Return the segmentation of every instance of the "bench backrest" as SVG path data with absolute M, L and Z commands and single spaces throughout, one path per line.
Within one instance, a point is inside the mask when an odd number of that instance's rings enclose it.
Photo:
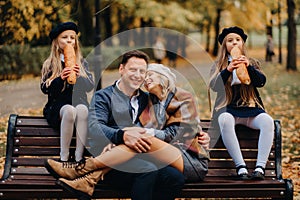
M 48 172 L 44 167 L 44 160 L 47 158 L 59 159 L 60 145 L 60 137 L 59 132 L 51 128 L 43 117 L 21 116 L 11 115 L 9 119 L 8 125 L 6 157 L 4 171 L 2 179 L 10 178 L 8 176 L 24 176 L 28 175 L 49 176 Z M 210 152 L 211 160 L 209 163 L 209 172 L 207 176 L 214 177 L 227 176 L 231 174 L 235 174 L 235 167 L 220 137 L 212 136 L 212 141 L 217 141 L 215 145 L 213 145 Z M 254 168 L 257 154 L 257 143 L 259 132 L 242 126 L 237 126 L 236 128 L 243 154 L 249 168 Z M 266 176 L 268 177 L 281 178 L 281 133 L 279 121 L 275 121 L 275 138 L 266 168 Z M 201 125 L 206 132 L 210 126 L 210 120 L 202 120 Z M 75 139 L 72 140 L 72 147 L 74 149 Z M 275 151 L 275 146 L 277 146 L 277 151 Z

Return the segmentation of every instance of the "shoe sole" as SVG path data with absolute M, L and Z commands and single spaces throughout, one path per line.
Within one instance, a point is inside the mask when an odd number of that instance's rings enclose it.
M 57 179 L 56 184 L 59 185 L 63 188 L 72 193 L 76 195 L 78 199 L 83 200 L 91 200 L 92 197 L 89 195 L 81 191 L 75 189 L 71 187 L 67 184 L 62 181 L 58 180 Z
M 49 164 L 46 159 L 44 164 L 45 166 L 45 167 L 52 176 L 57 179 L 61 178 L 61 176 L 54 171 L 56 170 L 53 170 L 53 169 Z

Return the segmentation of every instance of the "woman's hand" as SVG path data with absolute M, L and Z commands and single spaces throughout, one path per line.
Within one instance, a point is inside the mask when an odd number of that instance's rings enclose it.
M 100 155 L 101 155 L 109 151 L 116 146 L 115 144 L 111 143 L 109 144 L 103 148 L 103 150 Z
M 207 151 L 209 148 L 210 138 L 208 134 L 208 133 L 202 131 L 198 134 L 197 138 L 198 136 L 198 143 L 201 144 Z

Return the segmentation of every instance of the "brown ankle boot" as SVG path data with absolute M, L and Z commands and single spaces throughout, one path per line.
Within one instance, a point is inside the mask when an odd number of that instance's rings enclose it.
M 49 159 L 45 160 L 45 166 L 51 175 L 58 179 L 58 178 L 62 177 L 67 179 L 72 180 L 76 178 L 84 175 L 97 169 L 97 166 L 94 164 L 93 159 L 94 158 L 88 158 L 88 159 L 81 162 L 74 164 L 76 163 L 71 164 L 66 162 L 59 162 L 52 159 Z
M 103 180 L 104 179 L 104 175 L 106 172 L 102 170 L 96 170 L 83 176 L 73 180 L 68 180 L 63 178 L 59 178 L 59 179 L 56 183 L 69 191 L 75 194 L 81 199 L 89 199 L 92 197 L 94 190 L 95 186 L 99 180 Z

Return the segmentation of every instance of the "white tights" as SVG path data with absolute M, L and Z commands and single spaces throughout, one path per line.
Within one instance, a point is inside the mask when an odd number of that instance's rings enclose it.
M 86 140 L 87 134 L 87 125 L 88 109 L 85 105 L 81 104 L 80 104 L 75 107 L 71 105 L 65 105 L 61 108 L 60 112 L 61 122 L 61 129 L 60 127 L 61 137 L 60 142 L 61 146 L 60 155 L 60 159 L 63 161 L 68 161 L 70 144 L 72 139 L 74 129 L 74 125 L 76 125 L 76 142 L 75 159 L 76 161 L 80 161 L 82 159 Z
M 258 152 L 256 166 L 262 166 L 264 169 L 271 149 L 274 135 L 274 123 L 272 117 L 266 113 L 261 113 L 255 117 L 243 118 L 235 117 L 229 113 L 226 112 L 221 114 L 218 118 L 218 122 L 220 127 L 221 134 L 223 142 L 226 147 L 236 166 L 237 167 L 241 165 L 246 165 L 242 155 L 239 144 L 236 134 L 235 129 L 235 125 L 240 124 L 244 125 L 250 128 L 260 130 L 260 133 L 258 143 Z

